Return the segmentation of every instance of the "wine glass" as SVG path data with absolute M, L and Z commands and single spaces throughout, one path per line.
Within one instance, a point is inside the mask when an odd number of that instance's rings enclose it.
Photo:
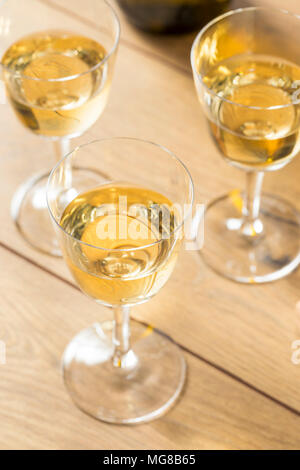
M 300 259 L 300 223 L 299 214 L 289 202 L 275 195 L 261 194 L 264 173 L 282 168 L 296 156 L 300 149 L 300 110 L 299 106 L 300 70 L 300 51 L 298 45 L 300 38 L 300 17 L 283 10 L 251 7 L 243 9 L 234 10 L 215 19 L 200 31 L 193 44 L 191 58 L 196 89 L 207 118 L 212 136 L 226 161 L 237 168 L 246 171 L 247 185 L 244 194 L 236 189 L 208 204 L 205 219 L 205 242 L 202 254 L 207 264 L 220 274 L 233 280 L 245 283 L 261 283 L 275 280 L 285 276 L 298 266 Z
M 83 6 L 78 14 L 68 0 L 61 0 L 59 5 L 54 6 L 50 3 L 37 0 L 5 0 L 0 7 L 0 30 L 1 44 L 0 48 L 2 75 L 6 88 L 8 99 L 19 121 L 29 130 L 39 136 L 52 140 L 55 148 L 56 159 L 60 160 L 70 149 L 70 139 L 79 136 L 89 129 L 100 117 L 106 105 L 108 99 L 120 33 L 119 21 L 111 6 L 104 0 L 83 0 L 77 4 Z M 25 239 L 34 247 L 48 254 L 60 255 L 58 244 L 49 219 L 46 201 L 46 188 L 49 172 L 32 177 L 19 188 L 12 201 L 11 212 L 17 227 Z M 71 177 L 69 169 L 65 167 L 65 185 L 70 184 Z
M 150 300 L 166 283 L 174 268 L 183 237 L 184 227 L 191 212 L 193 200 L 193 184 L 189 172 L 180 160 L 164 147 L 145 141 L 128 138 L 115 138 L 95 141 L 77 148 L 58 163 L 50 175 L 47 193 L 49 211 L 56 227 L 64 258 L 74 278 L 83 292 L 100 304 L 112 308 L 114 313 L 114 321 L 99 322 L 79 333 L 66 348 L 63 358 L 63 373 L 66 386 L 75 404 L 85 412 L 101 420 L 114 423 L 137 423 L 152 420 L 165 412 L 174 404 L 184 385 L 186 370 L 185 361 L 179 348 L 168 336 L 156 329 L 138 322 L 130 322 L 130 307 Z M 72 185 L 66 189 L 63 176 L 65 164 L 72 167 Z

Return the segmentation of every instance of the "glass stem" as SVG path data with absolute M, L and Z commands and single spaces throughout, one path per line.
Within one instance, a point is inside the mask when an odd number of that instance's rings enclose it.
M 261 221 L 259 218 L 261 199 L 261 193 L 264 176 L 264 172 L 250 171 L 246 173 L 246 188 L 244 204 L 243 211 L 244 221 L 242 225 L 242 232 L 245 237 L 253 241 L 261 237 L 263 233 L 263 226 Z
M 54 146 L 56 159 L 57 163 L 59 161 L 70 152 L 70 140 L 66 138 L 62 138 L 55 141 L 54 142 Z M 63 172 L 61 181 L 64 188 L 71 188 L 72 182 L 72 172 L 71 163 L 70 159 L 66 159 L 64 164 L 62 167 L 62 172 Z
M 113 363 L 114 366 L 120 368 L 128 368 L 128 357 L 130 350 L 130 308 L 127 306 L 118 306 L 114 308 L 114 318 L 113 341 L 114 346 Z

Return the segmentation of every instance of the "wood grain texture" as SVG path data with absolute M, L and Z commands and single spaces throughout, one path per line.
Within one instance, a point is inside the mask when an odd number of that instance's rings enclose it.
M 1 381 L 0 394 L 0 448 L 46 449 L 130 449 L 195 449 L 297 448 L 300 444 L 299 422 L 298 417 L 186 353 L 189 369 L 188 381 L 184 394 L 175 408 L 163 418 L 151 424 L 133 427 L 110 426 L 87 417 L 72 404 L 64 388 L 59 368 L 59 359 L 66 344 L 77 331 L 101 317 L 101 313 L 95 304 L 80 293 L 42 272 L 28 263 L 0 248 L 1 261 L 7 269 L 0 271 L 0 281 L 2 292 L 0 299 L 0 333 L 7 346 L 7 364 L 0 366 Z
M 197 253 L 183 252 L 172 279 L 157 297 L 147 304 L 134 309 L 133 316 L 164 330 L 199 357 L 187 356 L 190 364 L 189 384 L 182 402 L 169 415 L 155 423 L 135 429 L 105 426 L 84 416 L 71 404 L 62 386 L 58 370 L 59 358 L 66 342 L 80 329 L 108 313 L 62 282 L 32 266 L 28 261 L 39 264 L 42 268 L 72 282 L 63 261 L 44 256 L 28 247 L 18 234 L 10 218 L 9 206 L 16 187 L 35 172 L 52 166 L 52 145 L 25 131 L 16 121 L 9 106 L 0 106 L 0 197 L 2 204 L 0 215 L 0 243 L 29 260 L 23 261 L 0 249 L 1 303 L 0 339 L 9 340 L 9 353 L 11 360 L 0 372 L 6 385 L 0 388 L 0 401 L 5 425 L 0 431 L 0 447 L 46 448 L 112 448 L 150 448 L 294 448 L 299 447 L 300 423 L 300 367 L 291 363 L 291 343 L 300 337 L 297 305 L 300 298 L 300 270 L 284 280 L 264 286 L 242 286 L 220 278 L 205 267 Z M 105 136 L 126 135 L 154 140 L 172 149 L 189 166 L 195 183 L 197 202 L 205 202 L 241 184 L 241 173 L 223 162 L 212 142 L 194 90 L 192 78 L 187 65 L 178 57 L 172 57 L 171 64 L 163 58 L 169 55 L 162 38 L 154 45 L 143 35 L 133 30 L 122 21 L 124 38 L 120 48 L 110 102 L 102 118 L 87 134 L 75 141 L 74 145 Z M 300 190 L 299 185 L 300 159 L 296 158 L 287 168 L 266 176 L 266 191 L 282 195 L 300 209 Z M 187 50 L 188 37 L 166 38 L 174 51 L 182 40 L 180 50 Z M 299 1 L 284 1 L 284 7 L 300 11 Z M 293 408 L 296 412 L 291 414 L 284 406 Z M 73 429 L 85 429 L 79 436 Z M 179 436 L 174 436 L 175 429 L 180 429 Z

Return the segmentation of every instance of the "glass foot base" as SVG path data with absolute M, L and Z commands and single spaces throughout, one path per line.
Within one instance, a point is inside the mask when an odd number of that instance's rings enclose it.
M 95 324 L 91 327 L 79 333 L 66 348 L 63 358 L 63 374 L 66 387 L 72 399 L 79 408 L 88 414 L 100 420 L 111 423 L 130 424 L 146 422 L 157 418 L 169 410 L 175 402 L 183 388 L 186 374 L 186 366 L 184 358 L 180 350 L 173 341 L 161 333 L 151 328 L 132 321 L 131 326 L 131 334 L 132 350 L 128 355 L 123 368 L 114 367 L 112 360 L 113 352 L 112 336 L 113 322 L 106 322 Z
M 46 197 L 46 189 L 49 176 L 49 172 L 32 177 L 27 181 L 18 189 L 13 198 L 11 205 L 11 214 L 17 228 L 25 240 L 34 248 L 44 253 L 55 256 L 62 256 L 58 244 L 53 226 L 48 211 Z
M 276 280 L 286 276 L 294 270 L 300 263 L 300 215 L 289 203 L 278 197 L 264 194 L 261 200 L 260 220 L 264 228 L 264 232 L 261 238 L 253 243 L 241 235 L 243 195 L 240 191 L 235 190 L 230 193 L 211 202 L 207 208 L 205 218 L 205 234 L 204 247 L 201 254 L 206 264 L 218 273 L 225 277 L 238 282 L 251 284 L 268 282 Z

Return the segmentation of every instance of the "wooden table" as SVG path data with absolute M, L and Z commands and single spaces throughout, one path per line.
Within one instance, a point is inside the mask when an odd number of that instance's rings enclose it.
M 136 427 L 110 426 L 92 419 L 80 412 L 71 402 L 63 386 L 59 364 L 64 347 L 76 332 L 97 320 L 111 316 L 109 312 L 81 294 L 71 278 L 62 260 L 41 255 L 30 248 L 17 233 L 10 217 L 10 201 L 18 185 L 36 171 L 49 167 L 52 156 L 52 144 L 45 143 L 19 126 L 7 105 L 0 108 L 1 153 L 0 164 L 0 264 L 0 339 L 6 343 L 7 363 L 0 366 L 0 449 L 211 449 L 295 449 L 300 447 L 300 366 L 292 363 L 292 343 L 300 337 L 300 314 L 297 307 L 300 296 L 300 270 L 276 283 L 260 286 L 242 286 L 223 279 L 206 268 L 196 252 L 184 252 L 170 282 L 154 300 L 133 310 L 133 318 L 156 326 L 172 336 L 183 348 L 189 368 L 188 381 L 184 394 L 175 408 L 160 420 Z M 150 37 L 131 28 L 120 13 L 122 25 L 122 37 L 110 102 L 102 118 L 89 133 L 77 141 L 84 142 L 97 137 L 125 135 L 154 140 L 172 149 L 187 165 L 192 173 L 196 187 L 197 202 L 204 202 L 241 184 L 241 174 L 220 159 L 207 131 L 206 124 L 195 94 L 188 56 L 194 34 L 181 37 Z M 300 209 L 300 159 L 296 158 L 287 168 L 266 177 L 266 189 L 285 196 Z M 282 6 L 300 13 L 299 0 L 261 0 L 256 3 Z M 53 15 L 60 7 L 60 0 L 40 0 L 53 5 Z M 76 1 L 72 0 L 71 18 L 76 10 Z

